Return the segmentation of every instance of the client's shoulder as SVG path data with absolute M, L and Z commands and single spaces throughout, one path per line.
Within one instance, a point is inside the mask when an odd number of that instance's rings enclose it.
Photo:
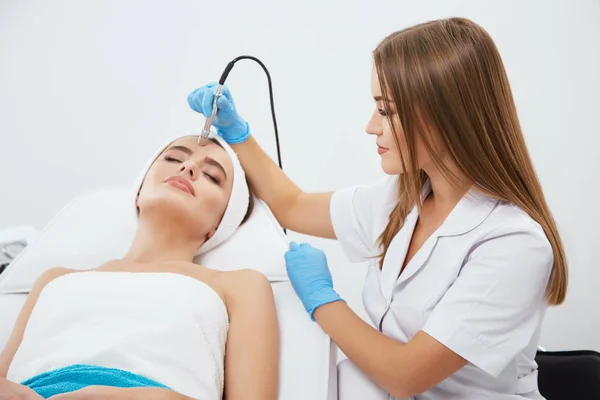
M 255 270 L 247 269 L 230 271 L 220 273 L 220 280 L 225 291 L 226 297 L 230 300 L 239 300 L 244 301 L 249 298 L 258 299 L 262 299 L 266 301 L 272 301 L 273 294 L 271 286 L 267 278 L 261 273 Z
M 255 270 L 249 269 L 232 270 L 222 271 L 210 268 L 194 263 L 182 263 L 169 266 L 169 271 L 191 276 L 201 280 L 221 285 L 231 286 L 237 288 L 240 286 L 251 287 L 255 289 L 257 287 L 270 287 L 268 279 L 261 273 Z
M 40 291 L 49 283 L 55 279 L 61 276 L 66 275 L 73 272 L 76 272 L 76 270 L 60 267 L 55 267 L 47 270 L 42 273 L 37 279 L 33 288 L 32 287 L 32 292 L 36 291 Z
M 236 289 L 245 291 L 262 290 L 272 290 L 268 280 L 265 275 L 255 270 L 249 269 L 241 269 L 243 270 L 229 271 L 220 273 L 220 277 L 224 283 Z

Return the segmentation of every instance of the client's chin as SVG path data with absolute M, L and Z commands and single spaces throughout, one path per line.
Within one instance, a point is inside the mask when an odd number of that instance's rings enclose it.
M 199 216 L 197 210 L 194 210 L 193 204 L 190 201 L 191 199 L 189 194 L 181 192 L 182 193 L 166 193 L 156 194 L 139 202 L 140 214 L 140 218 L 150 218 L 164 221 L 169 224 L 177 223 L 182 229 L 186 226 L 192 227 L 192 225 L 199 225 L 199 221 L 195 221 Z M 194 230 L 200 229 L 196 226 Z M 174 192 L 179 189 L 173 189 Z

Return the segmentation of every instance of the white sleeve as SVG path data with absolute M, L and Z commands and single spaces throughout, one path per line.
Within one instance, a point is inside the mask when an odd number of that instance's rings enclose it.
M 543 233 L 535 231 L 520 231 L 499 236 L 481 243 L 473 250 L 458 277 L 434 309 L 422 330 L 474 365 L 494 376 L 498 376 L 522 349 L 528 345 L 542 320 L 545 309 L 545 293 L 553 263 L 552 248 Z
M 348 259 L 353 262 L 360 262 L 379 256 L 378 251 L 377 241 L 389 218 L 389 214 L 396 202 L 397 182 L 396 177 L 386 177 L 369 186 L 356 186 L 335 191 L 330 202 L 330 215 L 336 238 L 340 243 Z

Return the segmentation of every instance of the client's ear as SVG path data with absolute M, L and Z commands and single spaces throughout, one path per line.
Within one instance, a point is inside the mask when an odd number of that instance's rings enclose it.
M 216 232 L 218 228 L 218 227 L 208 233 L 206 236 L 206 241 L 208 241 Z

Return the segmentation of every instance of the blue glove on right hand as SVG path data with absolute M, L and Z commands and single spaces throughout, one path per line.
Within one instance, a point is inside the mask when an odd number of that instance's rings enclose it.
M 227 143 L 232 144 L 242 143 L 249 137 L 250 133 L 249 125 L 237 112 L 230 92 L 227 86 L 223 86 L 223 91 L 217 102 L 217 112 L 211 124 L 217 128 L 217 132 Z M 188 104 L 193 110 L 202 114 L 208 118 L 211 114 L 213 109 L 214 93 L 218 84 L 214 82 L 194 90 L 188 97 Z
M 291 282 L 297 294 L 311 318 L 314 322 L 314 311 L 322 305 L 337 301 L 345 301 L 334 291 L 333 286 L 332 277 L 328 265 L 326 257 L 324 252 L 305 243 L 299 245 L 291 241 L 289 250 L 285 254 L 286 268 Z

